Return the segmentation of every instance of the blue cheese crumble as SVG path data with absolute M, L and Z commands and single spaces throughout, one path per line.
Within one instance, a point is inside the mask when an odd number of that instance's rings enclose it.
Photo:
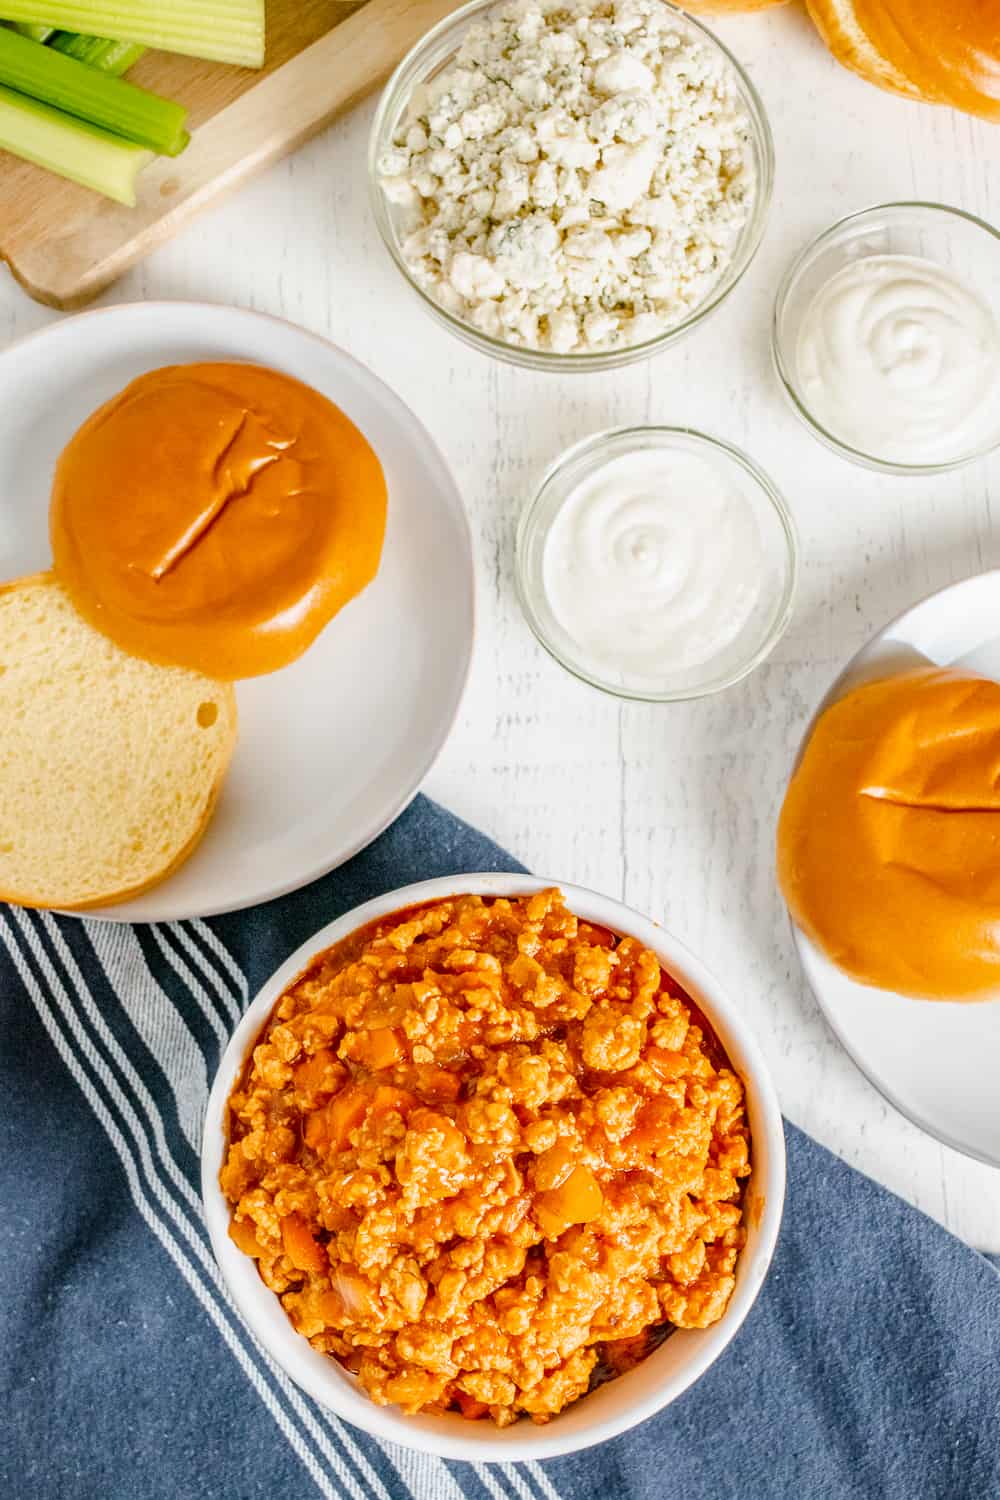
M 505 0 L 472 25 L 453 61 L 415 92 L 403 121 L 379 163 L 380 187 L 392 205 L 402 255 L 416 283 L 442 307 L 484 334 L 516 346 L 562 353 L 608 350 L 645 342 L 674 327 L 704 301 L 726 269 L 750 212 L 756 184 L 749 120 L 732 67 L 670 8 L 654 0 Z

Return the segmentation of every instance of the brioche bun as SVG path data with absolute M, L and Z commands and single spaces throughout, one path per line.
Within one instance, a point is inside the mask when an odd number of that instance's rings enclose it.
M 1000 5 L 994 0 L 805 0 L 812 19 L 836 59 L 872 83 L 916 99 L 944 104 L 1000 123 Z

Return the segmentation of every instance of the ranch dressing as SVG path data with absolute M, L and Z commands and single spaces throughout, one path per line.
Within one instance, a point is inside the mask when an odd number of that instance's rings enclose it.
M 805 405 L 815 420 L 839 440 L 874 458 L 904 464 L 947 462 L 968 456 L 1000 433 L 1000 332 L 989 307 L 959 283 L 943 266 L 915 256 L 873 255 L 847 265 L 818 290 L 804 315 L 796 350 L 798 380 Z
M 733 646 L 755 612 L 766 567 L 756 517 L 737 481 L 697 454 L 649 449 L 614 457 L 586 476 L 564 499 L 548 531 L 542 563 L 543 586 L 553 616 L 573 642 L 580 657 L 622 682 L 651 681 L 709 665 Z

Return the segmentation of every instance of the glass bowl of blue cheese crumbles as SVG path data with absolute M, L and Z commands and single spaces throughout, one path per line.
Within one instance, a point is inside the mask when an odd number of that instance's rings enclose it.
M 655 353 L 691 329 L 726 297 L 746 270 L 762 238 L 773 178 L 773 143 L 760 98 L 736 60 L 705 27 L 663 0 L 474 0 L 432 29 L 396 70 L 379 104 L 370 140 L 369 165 L 375 216 L 390 255 L 432 313 L 463 340 L 499 358 L 528 367 L 591 370 L 626 364 Z

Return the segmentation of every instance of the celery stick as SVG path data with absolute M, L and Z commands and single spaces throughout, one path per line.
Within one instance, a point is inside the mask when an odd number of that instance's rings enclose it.
M 0 83 L 137 143 L 173 157 L 183 150 L 189 139 L 184 127 L 187 112 L 178 104 L 123 81 L 107 76 L 70 57 L 5 30 L 0 30 Z
M 150 152 L 0 86 L 0 148 L 131 207 L 135 205 L 135 181 L 138 173 L 151 159 Z
M 252 67 L 261 67 L 264 59 L 265 25 L 265 0 L 0 0 L 0 10 L 8 20 L 50 25 L 58 29 L 130 41 L 175 52 Z
M 49 44 L 51 48 L 112 76 L 119 77 L 128 71 L 147 49 L 138 44 L 64 32 L 58 32 Z
M 47 43 L 54 33 L 54 28 L 50 26 L 21 23 L 11 23 L 14 30 L 31 40 L 41 43 Z

